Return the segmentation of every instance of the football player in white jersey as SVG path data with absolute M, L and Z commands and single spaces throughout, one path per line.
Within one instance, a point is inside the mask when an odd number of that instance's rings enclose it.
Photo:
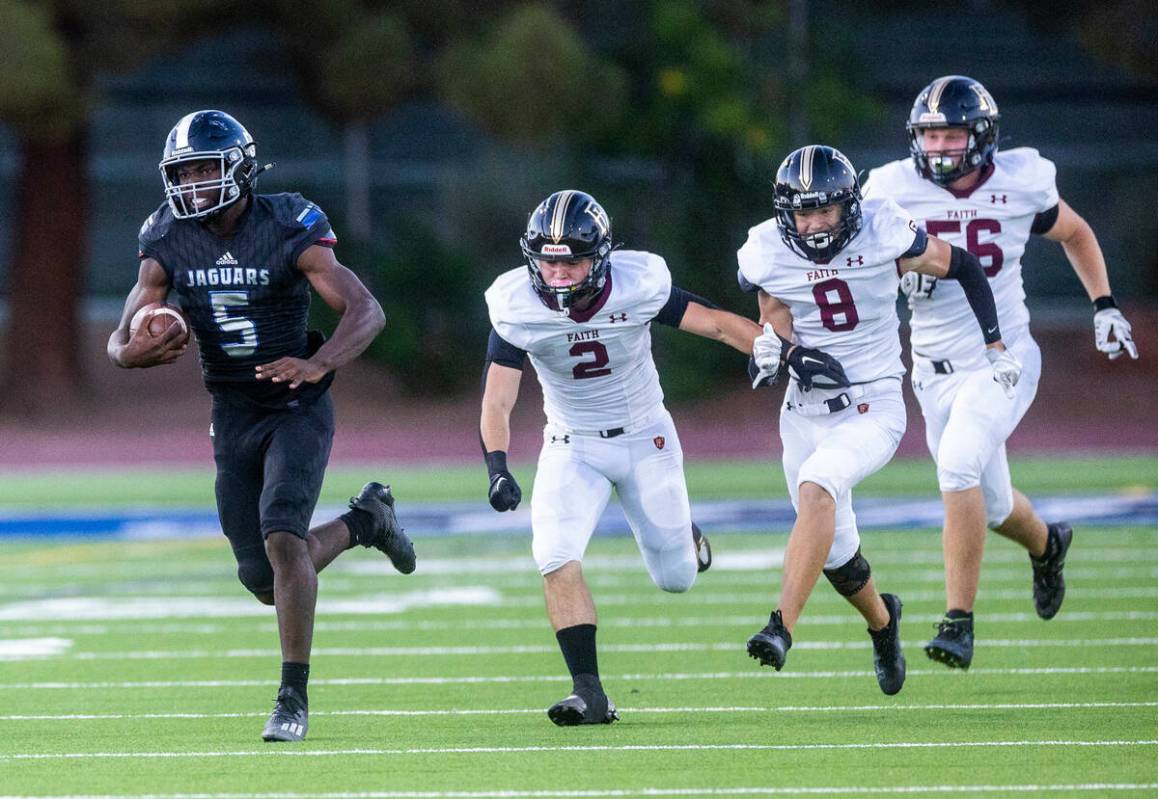
M 489 501 L 498 512 L 515 509 L 522 493 L 506 462 L 510 414 L 518 394 L 524 358 L 529 356 L 542 387 L 547 420 L 532 499 L 533 555 L 543 579 L 547 613 L 573 681 L 573 693 L 547 710 L 556 725 L 609 723 L 619 718 L 599 679 L 596 646 L 596 609 L 580 568 L 585 551 L 614 486 L 654 584 L 666 592 L 686 592 L 712 560 L 708 543 L 691 520 L 680 442 L 662 394 L 651 352 L 650 324 L 654 321 L 723 342 L 748 355 L 761 330 L 753 321 L 719 309 L 673 285 L 665 260 L 652 253 L 614 249 L 608 214 L 589 194 L 564 190 L 548 196 L 531 215 L 521 244 L 527 265 L 503 273 L 485 293 L 491 322 L 480 429 L 490 480 Z
M 761 318 L 779 333 L 792 381 L 786 392 L 780 416 L 784 471 L 797 516 L 785 551 L 780 601 L 766 626 L 748 640 L 748 653 L 763 664 L 781 670 L 803 607 L 821 573 L 865 618 L 873 644 L 875 673 L 882 692 L 892 695 L 901 690 L 906 675 L 899 628 L 902 604 L 895 595 L 878 593 L 862 551 L 851 500 L 852 487 L 890 461 L 906 428 L 906 417 L 901 391 L 902 367 L 895 294 L 903 273 L 914 272 L 959 282 L 985 335 L 974 344 L 979 357 L 991 360 L 991 378 L 1011 392 L 1021 367 L 1003 346 L 993 298 L 978 260 L 967 252 L 926 235 L 903 209 L 891 200 L 862 200 L 856 172 L 846 157 L 832 147 L 813 145 L 792 152 L 779 167 L 774 184 L 775 217 L 751 229 L 738 257 L 741 287 L 758 293 Z M 808 372 L 813 356 L 800 363 L 797 347 L 819 347 L 842 364 L 845 379 L 831 380 Z M 756 350 L 757 363 L 779 353 L 765 353 L 763 339 Z
M 929 234 L 964 247 L 981 260 L 994 295 L 1007 346 L 1024 367 L 1012 401 L 1007 401 L 989 378 L 986 362 L 979 356 L 979 336 L 960 288 L 923 275 L 909 275 L 901 282 L 911 310 L 912 382 L 926 422 L 926 441 L 935 461 L 945 509 L 943 541 L 948 609 L 933 640 L 924 648 L 930 659 L 967 670 L 973 654 L 973 614 L 987 525 L 1027 549 L 1032 563 L 1034 604 L 1040 618 L 1051 619 L 1064 599 L 1063 567 L 1073 532 L 1069 523 L 1045 524 L 1024 495 L 1013 488 L 1004 444 L 1034 399 L 1040 375 L 1041 354 L 1029 331 L 1020 260 L 1031 233 L 1060 242 L 1094 306 L 1095 345 L 1113 360 L 1125 353 L 1138 358 L 1129 324 L 1113 302 L 1104 259 L 1092 228 L 1057 195 L 1054 164 L 1029 147 L 998 152 L 998 107 L 989 93 L 979 82 L 959 75 L 935 79 L 918 94 L 907 124 L 911 156 L 871 171 L 865 197 L 892 199 L 912 214 Z

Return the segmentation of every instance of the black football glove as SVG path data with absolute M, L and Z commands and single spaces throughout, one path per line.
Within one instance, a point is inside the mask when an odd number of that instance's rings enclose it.
M 821 350 L 797 346 L 788 353 L 787 362 L 790 375 L 799 382 L 802 390 L 806 392 L 816 388 L 825 389 L 849 387 L 850 384 L 839 361 Z
M 490 478 L 490 484 L 488 498 L 492 508 L 500 512 L 516 509 L 521 501 L 522 493 L 520 488 L 514 477 L 507 468 L 505 452 L 496 450 L 486 453 L 485 457 Z

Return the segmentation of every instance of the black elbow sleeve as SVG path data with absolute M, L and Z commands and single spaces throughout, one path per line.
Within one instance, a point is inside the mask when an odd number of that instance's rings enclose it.
M 987 345 L 1000 340 L 1001 336 L 994 297 L 987 278 L 977 257 L 963 249 L 953 246 L 951 250 L 950 264 L 946 277 L 955 280 L 960 284 L 981 328 L 984 340 Z

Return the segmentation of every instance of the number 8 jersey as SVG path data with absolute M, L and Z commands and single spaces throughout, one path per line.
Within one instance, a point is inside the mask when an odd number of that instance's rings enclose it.
M 252 195 L 250 204 L 238 222 L 234 236 L 219 238 L 196 220 L 175 220 L 167 203 L 163 205 L 146 220 L 139 233 L 139 256 L 160 262 L 197 338 L 204 379 L 208 387 L 230 385 L 240 389 L 250 383 L 250 393 L 271 394 L 270 383 L 257 384 L 254 367 L 284 357 L 308 357 L 311 348 L 307 335 L 307 318 L 311 295 L 308 280 L 297 267 L 297 259 L 310 245 L 334 246 L 337 242 L 325 213 L 296 193 Z
M 1029 236 L 1038 226 L 1038 218 L 1055 211 L 1059 201 L 1055 165 L 1030 147 L 997 152 L 992 167 L 985 168 L 978 183 L 967 191 L 955 191 L 921 178 L 910 159 L 899 160 L 870 171 L 864 195 L 895 200 L 922 223 L 928 233 L 967 250 L 979 258 L 989 279 L 1005 341 L 1015 341 L 1029 325 L 1020 262 Z M 915 353 L 930 358 L 984 363 L 980 358 L 984 344 L 976 321 L 958 282 L 923 279 L 918 290 L 910 294 L 912 346 Z
M 485 293 L 493 330 L 504 342 L 528 354 L 541 385 L 548 422 L 566 430 L 589 433 L 621 427 L 632 429 L 648 423 L 662 408 L 663 396 L 651 350 L 650 324 L 664 308 L 672 293 L 672 278 L 663 257 L 646 252 L 614 250 L 607 284 L 588 308 L 565 315 L 546 307 L 531 285 L 525 266 L 501 274 Z
M 816 263 L 797 254 L 783 242 L 775 219 L 770 219 L 750 229 L 747 241 L 738 252 L 740 286 L 749 291 L 760 289 L 786 305 L 792 314 L 794 343 L 823 350 L 840 361 L 850 382 L 857 384 L 903 375 L 896 302 L 899 279 L 898 259 L 908 256 L 918 238 L 916 223 L 900 206 L 889 200 L 866 200 L 862 202 L 863 225 L 859 233 L 827 263 Z

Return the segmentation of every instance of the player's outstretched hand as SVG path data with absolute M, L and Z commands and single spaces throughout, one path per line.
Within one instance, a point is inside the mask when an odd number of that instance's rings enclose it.
M 1138 350 L 1132 338 L 1132 327 L 1117 307 L 1103 309 L 1094 313 L 1095 342 L 1097 350 L 1107 354 L 1110 360 L 1116 359 L 1125 353 L 1129 354 L 1132 359 L 1139 359 Z
M 771 324 L 765 323 L 762 334 L 754 339 L 753 346 L 752 360 L 756 370 L 754 375 L 750 374 L 752 378 L 752 388 L 756 389 L 762 385 L 773 385 L 776 381 L 780 366 L 782 347 L 782 342 L 780 338 L 775 332 Z
M 141 325 L 119 351 L 119 363 L 126 368 L 146 368 L 174 363 L 187 349 L 189 341 L 188 331 L 177 324 L 172 324 L 158 337 L 149 334 L 147 325 Z
M 791 376 L 798 381 L 803 391 L 809 391 L 815 388 L 825 389 L 850 387 L 850 385 L 842 366 L 837 359 L 820 350 L 795 345 L 788 353 L 787 362 Z
M 993 380 L 1000 385 L 1008 398 L 1012 399 L 1014 395 L 1014 388 L 1019 381 L 1022 370 L 1022 364 L 1007 350 L 998 350 L 994 348 L 987 348 L 985 353 L 993 368 Z
M 289 382 L 289 389 L 297 389 L 303 382 L 317 383 L 325 376 L 328 370 L 323 366 L 310 359 L 305 359 L 286 357 L 264 365 L 256 366 L 256 379 L 261 380 L 270 380 L 276 383 L 282 383 Z

